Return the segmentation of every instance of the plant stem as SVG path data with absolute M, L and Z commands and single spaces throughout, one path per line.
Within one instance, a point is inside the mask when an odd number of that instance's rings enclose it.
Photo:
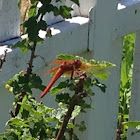
M 26 76 L 29 82 L 29 78 L 30 74 L 32 74 L 33 61 L 35 57 L 35 53 L 36 45 L 37 44 L 35 41 L 31 50 L 31 54 L 30 59 L 28 63 L 28 66 L 26 72 L 24 76 Z M 20 110 L 21 106 L 21 105 L 17 103 L 17 106 L 15 110 L 15 114 L 14 116 L 15 118 L 18 114 Z M 26 94 L 26 92 L 23 92 L 19 94 L 19 102 L 22 102 L 23 98 Z M 11 116 L 13 116 L 13 112 L 11 112 Z
M 81 99 L 87 96 L 87 93 L 85 93 L 83 88 L 84 82 L 85 82 L 87 77 L 85 73 L 81 72 L 83 73 L 79 75 L 79 81 L 76 85 L 75 93 L 72 97 L 71 100 L 70 105 L 66 114 L 64 117 L 64 119 L 57 135 L 56 140 L 61 140 L 63 137 L 67 126 L 70 119 L 72 115 L 72 111 L 73 112 L 75 107 L 79 101 Z
M 78 94 L 74 94 L 71 100 L 69 108 L 65 116 L 64 115 L 64 119 L 60 129 L 57 135 L 56 140 L 61 140 L 63 136 L 66 129 L 68 123 L 71 117 L 72 113 L 74 110 L 75 106 L 77 103 L 80 97 Z
M 35 51 L 37 43 L 35 41 L 31 50 L 31 56 L 28 64 L 29 66 L 28 65 L 26 76 L 28 76 L 32 73 L 33 61 L 35 57 Z

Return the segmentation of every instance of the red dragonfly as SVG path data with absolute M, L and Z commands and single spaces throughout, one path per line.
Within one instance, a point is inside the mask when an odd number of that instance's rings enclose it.
M 72 78 L 74 73 L 79 70 L 83 70 L 86 71 L 87 69 L 92 67 L 93 69 L 93 67 L 97 69 L 99 68 L 100 69 L 102 68 L 98 66 L 94 66 L 90 64 L 83 63 L 82 61 L 78 59 L 74 60 L 61 60 L 57 59 L 52 62 L 56 64 L 60 64 L 59 66 L 55 67 L 54 68 L 50 70 L 43 74 L 45 74 L 55 72 L 55 74 L 51 81 L 50 82 L 46 87 L 45 89 L 40 96 L 40 98 L 44 97 L 45 96 L 48 91 L 49 93 L 49 91 L 52 86 L 59 78 L 61 76 L 64 74 L 71 74 L 71 80 Z

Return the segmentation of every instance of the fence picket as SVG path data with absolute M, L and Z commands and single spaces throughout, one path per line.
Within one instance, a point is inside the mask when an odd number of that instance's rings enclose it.
M 131 97 L 130 108 L 130 121 L 140 121 L 140 110 L 139 112 L 140 108 L 140 91 L 139 93 L 140 89 L 140 60 L 139 62 L 140 58 L 140 31 L 137 31 L 136 34 L 135 50 L 134 55 L 134 61 L 133 74 L 132 89 Z M 131 129 L 133 128 L 129 129 L 128 138 L 128 140 L 140 140 L 140 133 L 135 133 L 136 132 L 136 129 Z M 134 133 L 136 134 L 132 135 L 132 133 Z

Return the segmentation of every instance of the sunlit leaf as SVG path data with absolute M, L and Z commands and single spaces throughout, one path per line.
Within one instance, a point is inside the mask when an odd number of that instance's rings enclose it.
M 9 125 L 14 125 L 19 126 L 26 127 L 30 126 L 26 123 L 29 121 L 25 121 L 17 118 L 13 118 L 11 119 L 6 123 Z
M 75 106 L 73 113 L 72 111 L 72 115 L 71 119 L 74 119 L 78 114 L 79 116 L 79 114 L 81 111 L 81 107 L 79 106 Z
M 139 124 L 140 126 L 140 121 L 127 121 L 129 122 L 124 122 L 123 124 L 124 126 L 136 128 Z

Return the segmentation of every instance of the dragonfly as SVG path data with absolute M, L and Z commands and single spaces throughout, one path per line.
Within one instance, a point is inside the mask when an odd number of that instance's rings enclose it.
M 100 66 L 93 65 L 89 63 L 85 63 L 81 61 L 83 60 L 78 59 L 70 60 L 65 60 L 57 59 L 52 62 L 55 64 L 59 64 L 59 66 L 57 66 L 48 71 L 44 73 L 44 75 L 48 73 L 55 73 L 49 84 L 48 84 L 40 96 L 40 98 L 44 97 L 49 91 L 53 85 L 63 74 L 70 75 L 71 75 L 71 80 L 73 77 L 73 75 L 77 72 L 81 70 L 82 71 L 86 71 L 84 72 L 90 73 L 91 70 L 96 69 L 104 69 Z

